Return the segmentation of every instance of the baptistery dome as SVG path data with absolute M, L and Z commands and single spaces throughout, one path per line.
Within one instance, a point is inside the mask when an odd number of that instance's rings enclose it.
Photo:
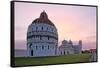
M 31 56 L 52 56 L 56 54 L 56 50 L 58 43 L 58 34 L 57 30 L 55 26 L 48 18 L 48 16 L 44 10 L 40 15 L 40 17 L 35 19 L 29 26 L 28 28 L 27 35 L 27 45 L 28 55 Z
M 44 10 L 40 15 L 40 17 L 34 20 L 32 23 L 43 23 L 51 25 L 55 27 L 53 23 L 48 19 L 48 16 Z

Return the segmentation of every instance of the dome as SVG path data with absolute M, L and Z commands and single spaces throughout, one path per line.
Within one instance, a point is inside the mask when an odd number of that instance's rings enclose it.
M 63 40 L 62 43 L 63 44 L 67 44 L 67 40 Z
M 69 40 L 69 44 L 73 44 L 71 40 Z
M 34 36 L 38 37 L 36 36 L 50 37 L 51 39 L 51 37 L 56 39 L 57 41 L 58 39 L 58 34 L 57 30 L 55 26 L 48 18 L 48 16 L 46 12 L 44 10 L 42 13 L 41 11 L 40 17 L 36 19 L 29 25 L 27 33 L 27 38 L 33 38 Z
M 34 20 L 32 23 L 43 23 L 48 24 L 54 26 L 54 25 L 48 18 L 48 16 L 44 10 L 40 15 L 40 17 Z

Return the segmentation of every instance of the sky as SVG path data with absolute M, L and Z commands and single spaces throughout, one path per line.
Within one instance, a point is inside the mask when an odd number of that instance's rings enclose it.
M 74 44 L 78 44 L 78 41 L 81 40 L 82 40 L 82 46 L 83 44 L 82 49 L 84 50 L 89 49 L 96 48 L 96 7 L 80 6 L 65 5 L 49 4 L 32 3 L 28 3 L 16 2 L 15 5 L 15 49 L 26 49 L 26 44 L 27 40 L 26 39 L 27 35 L 27 31 L 28 27 L 32 22 L 33 21 L 37 18 L 39 18 L 41 12 L 45 11 L 47 14 L 49 19 L 53 22 L 56 27 L 58 31 L 58 35 L 59 41 L 58 40 L 59 45 L 58 43 L 59 47 L 61 45 L 61 41 L 65 39 L 66 40 L 72 40 Z

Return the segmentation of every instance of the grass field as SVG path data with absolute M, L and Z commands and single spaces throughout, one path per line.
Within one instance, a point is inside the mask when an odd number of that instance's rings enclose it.
M 63 64 L 64 62 L 64 64 L 73 63 L 85 62 L 89 62 L 90 56 L 90 54 L 72 54 L 74 55 L 70 55 L 56 56 L 42 57 L 16 57 L 15 60 L 15 66 L 21 66 L 25 65 L 23 66 L 30 65 L 41 65 L 54 64 L 61 64 L 59 63 Z

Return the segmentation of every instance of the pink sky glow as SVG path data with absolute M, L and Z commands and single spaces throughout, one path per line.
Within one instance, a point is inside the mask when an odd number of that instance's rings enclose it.
M 26 41 L 27 33 L 27 29 L 29 25 L 30 24 L 31 24 L 33 20 L 39 17 L 41 12 L 44 10 L 45 10 L 45 11 L 48 15 L 49 19 L 53 22 L 58 30 L 59 40 L 60 45 L 62 40 L 67 39 L 65 40 L 70 40 L 70 39 L 76 43 L 78 43 L 79 40 L 82 40 L 83 44 L 83 49 L 87 49 L 96 48 L 96 7 L 77 6 L 65 5 L 61 5 L 47 4 L 31 3 L 24 3 L 16 2 L 15 5 L 15 41 L 16 39 L 15 44 L 15 48 L 18 49 L 26 49 Z

